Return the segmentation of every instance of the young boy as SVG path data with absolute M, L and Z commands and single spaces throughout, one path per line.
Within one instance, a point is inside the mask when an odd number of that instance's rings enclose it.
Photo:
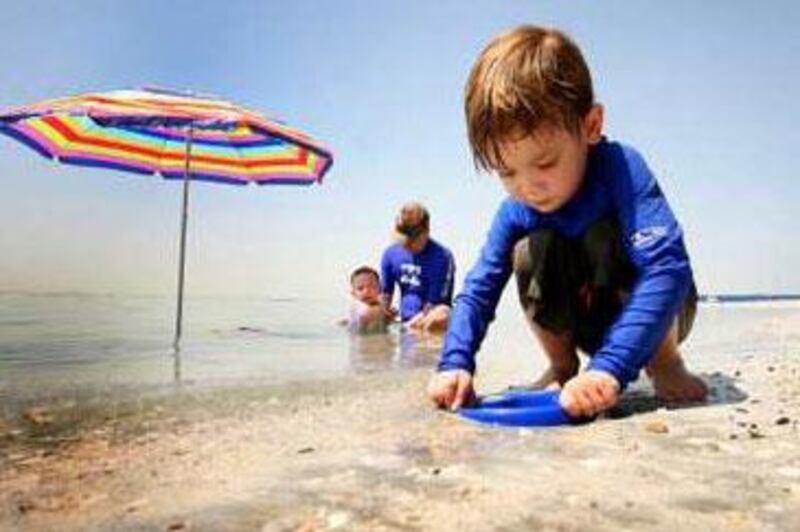
M 347 322 L 349 329 L 353 332 L 366 334 L 385 332 L 389 317 L 383 306 L 381 299 L 380 279 L 377 271 L 368 266 L 362 266 L 351 272 L 350 279 L 352 301 Z
M 573 416 L 592 416 L 615 405 L 622 390 L 645 368 L 659 398 L 671 400 L 700 400 L 708 394 L 704 382 L 686 370 L 677 346 L 690 330 L 697 299 L 692 272 L 680 228 L 644 159 L 631 147 L 607 140 L 602 134 L 603 108 L 595 102 L 589 70 L 578 47 L 559 30 L 524 25 L 498 37 L 486 47 L 473 67 L 466 86 L 465 107 L 469 139 L 477 166 L 497 173 L 509 197 L 500 205 L 481 253 L 455 303 L 438 368 L 429 385 L 428 394 L 437 405 L 454 409 L 473 400 L 474 360 L 506 282 L 514 271 L 524 312 L 551 365 L 536 383 L 539 387 L 561 387 L 561 405 Z M 578 374 L 578 348 L 592 357 L 586 371 Z

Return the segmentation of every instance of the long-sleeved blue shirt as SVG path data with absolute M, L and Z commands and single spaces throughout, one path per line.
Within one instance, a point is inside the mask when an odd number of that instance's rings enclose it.
M 637 278 L 628 301 L 606 335 L 602 346 L 592 357 L 590 368 L 608 372 L 615 377 L 623 388 L 638 377 L 638 373 L 656 351 L 685 297 L 692 280 L 692 272 L 680 228 L 657 182 L 641 155 L 631 147 L 605 139 L 590 149 L 583 182 L 574 197 L 554 213 L 540 213 L 531 206 L 511 198 L 504 200 L 498 209 L 478 261 L 466 277 L 462 292 L 457 296 L 439 364 L 439 370 L 460 369 L 475 372 L 475 356 L 492 320 L 502 291 L 512 272 L 512 255 L 515 243 L 538 228 L 551 228 L 569 237 L 581 236 L 598 218 L 614 213 L 619 220 L 626 250 L 637 272 Z
M 400 313 L 403 321 L 407 321 L 424 309 L 426 305 L 451 304 L 453 295 L 455 264 L 452 254 L 448 249 L 430 238 L 424 248 L 418 253 L 414 254 L 399 243 L 393 244 L 384 251 L 381 262 L 381 277 L 382 293 L 391 299 L 397 283 L 400 287 Z

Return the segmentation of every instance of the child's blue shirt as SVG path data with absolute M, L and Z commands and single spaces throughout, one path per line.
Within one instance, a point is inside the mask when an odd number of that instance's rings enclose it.
M 623 388 L 638 377 L 638 373 L 654 354 L 680 307 L 692 282 L 692 271 L 683 240 L 682 231 L 653 175 L 641 155 L 631 147 L 605 139 L 590 149 L 584 180 L 575 196 L 556 212 L 546 214 L 510 197 L 502 202 L 496 214 L 478 261 L 466 277 L 462 292 L 457 296 L 439 364 L 439 370 L 462 369 L 474 374 L 476 354 L 492 320 L 502 291 L 512 272 L 512 255 L 515 244 L 535 229 L 550 228 L 570 237 L 581 235 L 599 218 L 614 213 L 619 221 L 626 250 L 637 271 L 637 278 L 629 299 L 615 323 L 611 326 L 600 349 L 594 353 L 589 368 L 608 372 L 615 377 Z
M 403 321 L 407 321 L 423 310 L 426 305 L 451 304 L 453 294 L 455 263 L 451 252 L 430 237 L 424 248 L 419 253 L 414 254 L 399 243 L 393 244 L 384 251 L 381 263 L 381 277 L 382 293 L 391 297 L 397 283 L 400 287 L 400 314 Z

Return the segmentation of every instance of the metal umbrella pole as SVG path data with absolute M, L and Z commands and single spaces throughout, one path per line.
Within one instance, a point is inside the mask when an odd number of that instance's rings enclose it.
M 305 185 L 320 181 L 332 165 L 333 155 L 325 146 L 300 131 L 224 100 L 194 95 L 181 91 L 144 89 L 89 93 L 47 100 L 5 111 L 0 109 L 0 134 L 7 135 L 46 157 L 65 164 L 116 169 L 143 175 L 160 175 L 165 178 L 180 179 L 183 170 L 183 200 L 179 257 L 177 313 L 173 346 L 179 350 L 182 331 L 183 298 L 189 194 L 193 157 L 194 129 L 198 129 L 198 142 L 205 143 L 206 129 L 226 129 L 230 126 L 237 134 L 220 135 L 218 131 L 209 133 L 208 137 L 213 145 L 213 165 L 203 166 L 203 179 L 228 184 L 290 184 Z M 184 134 L 185 154 L 184 168 L 176 167 L 173 155 L 180 146 L 180 134 Z M 270 156 L 265 158 L 263 148 L 269 144 Z M 133 128 L 138 134 L 130 135 Z
M 179 258 L 178 281 L 177 311 L 173 347 L 175 351 L 179 351 L 182 330 L 183 296 L 185 265 L 185 253 L 188 212 L 188 201 L 190 177 L 190 167 L 192 143 L 193 131 L 193 124 L 189 124 L 187 132 L 185 156 L 184 176 L 183 183 L 183 195 L 181 221 L 181 228 Z

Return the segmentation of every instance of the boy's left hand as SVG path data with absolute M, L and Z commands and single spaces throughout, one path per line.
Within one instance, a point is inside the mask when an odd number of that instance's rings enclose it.
M 579 374 L 565 383 L 560 396 L 560 405 L 571 415 L 577 417 L 591 417 L 615 405 L 618 401 L 620 386 L 615 377 L 603 371 L 595 370 L 589 370 Z
M 384 308 L 383 310 L 384 318 L 388 321 L 394 321 L 397 317 L 399 313 L 399 311 L 395 308 Z

